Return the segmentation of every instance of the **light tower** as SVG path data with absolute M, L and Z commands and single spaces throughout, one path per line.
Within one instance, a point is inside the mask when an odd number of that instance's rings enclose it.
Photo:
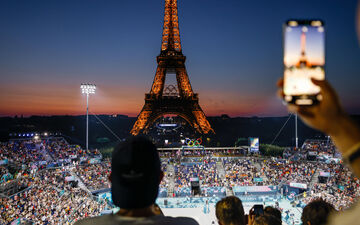
M 86 112 L 86 151 L 88 151 L 88 117 L 89 95 L 91 94 L 95 94 L 96 86 L 97 85 L 91 84 L 86 84 L 82 83 L 80 87 L 82 91 L 83 94 L 86 94 L 86 105 L 87 103 Z

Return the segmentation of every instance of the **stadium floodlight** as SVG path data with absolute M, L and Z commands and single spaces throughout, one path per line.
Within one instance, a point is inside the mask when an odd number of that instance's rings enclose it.
M 80 87 L 82 91 L 83 94 L 86 94 L 87 103 L 86 120 L 86 151 L 88 151 L 88 109 L 89 95 L 91 94 L 95 94 L 96 86 L 97 85 L 86 83 L 88 84 L 83 83 Z
M 97 85 L 91 84 L 81 84 L 81 89 L 83 94 L 95 94 L 96 86 Z

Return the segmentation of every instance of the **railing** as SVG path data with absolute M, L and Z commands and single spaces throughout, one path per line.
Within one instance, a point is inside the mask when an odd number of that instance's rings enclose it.
M 35 224 L 32 220 L 24 218 L 20 218 L 13 220 L 11 224 Z
M 18 192 L 13 194 L 6 198 L 11 198 L 16 195 L 20 194 L 33 188 L 33 186 L 29 186 L 29 187 L 22 190 Z
M 85 188 L 83 190 L 90 194 L 92 194 L 92 193 L 86 185 L 84 181 L 81 177 L 82 176 L 79 176 L 75 173 L 71 171 L 70 174 L 76 178 L 74 179 L 81 183 L 83 184 L 81 185 Z
M 306 196 L 310 196 L 311 195 L 311 191 L 310 190 L 308 191 L 304 192 L 295 196 L 294 197 L 293 203 L 295 201 L 299 201 L 304 198 L 305 198 L 304 195 L 304 193 L 306 193 Z
M 26 186 L 27 186 L 26 181 L 28 180 L 22 180 L 22 178 L 17 178 L 12 180 L 8 183 L 6 183 L 1 186 L 0 189 L 1 194 L 5 196 L 11 196 L 15 195 L 20 192 L 21 192 L 25 189 L 27 189 Z

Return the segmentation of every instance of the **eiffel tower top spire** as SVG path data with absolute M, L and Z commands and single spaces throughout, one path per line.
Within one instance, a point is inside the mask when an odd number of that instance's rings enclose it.
M 181 50 L 180 34 L 179 30 L 178 13 L 177 0 L 165 0 L 165 6 L 164 21 L 162 38 L 161 53 L 168 51 L 173 51 L 180 52 L 181 54 L 182 48 Z

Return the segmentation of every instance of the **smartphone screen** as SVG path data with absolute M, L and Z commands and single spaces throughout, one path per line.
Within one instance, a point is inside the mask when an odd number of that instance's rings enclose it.
M 254 205 L 253 208 L 253 213 L 255 216 L 256 217 L 257 217 L 264 214 L 264 212 L 263 205 Z
M 284 86 L 285 102 L 301 105 L 311 105 L 321 100 L 320 88 L 311 82 L 311 78 L 314 78 L 318 80 L 325 80 L 325 72 L 324 68 L 325 64 L 325 33 L 323 21 L 317 20 L 290 20 L 285 23 L 284 28 Z

